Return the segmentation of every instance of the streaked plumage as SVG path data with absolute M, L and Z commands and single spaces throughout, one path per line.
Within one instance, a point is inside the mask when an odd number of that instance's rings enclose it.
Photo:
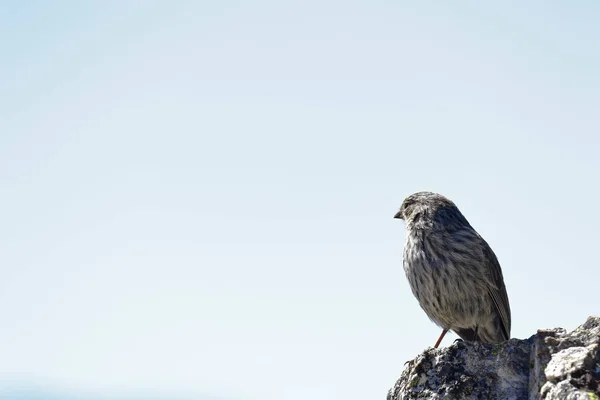
M 395 218 L 403 219 L 406 224 L 406 240 L 404 250 L 404 269 L 412 291 L 419 303 L 430 319 L 445 330 L 440 339 L 448 328 L 455 332 L 464 340 L 498 343 L 510 339 L 511 316 L 508 298 L 500 265 L 493 251 L 483 238 L 475 231 L 453 202 L 441 195 L 429 192 L 418 192 L 406 198 Z

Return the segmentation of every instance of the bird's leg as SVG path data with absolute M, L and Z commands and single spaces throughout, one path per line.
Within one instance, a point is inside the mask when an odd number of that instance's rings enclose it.
M 434 348 L 438 348 L 438 347 L 446 334 L 448 331 L 448 329 L 444 329 L 441 334 L 434 346 Z

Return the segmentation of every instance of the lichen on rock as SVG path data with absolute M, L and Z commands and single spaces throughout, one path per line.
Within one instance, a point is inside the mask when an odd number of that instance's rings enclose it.
M 527 340 L 513 339 L 498 345 L 459 341 L 445 348 L 437 349 L 429 348 L 407 364 L 399 379 L 388 394 L 387 400 L 432 399 L 469 399 L 536 400 L 581 399 L 600 400 L 600 317 L 590 317 L 585 323 L 570 333 L 560 328 L 539 331 Z

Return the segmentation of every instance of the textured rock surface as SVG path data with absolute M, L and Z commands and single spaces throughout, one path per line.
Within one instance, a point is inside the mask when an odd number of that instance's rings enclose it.
M 600 317 L 590 317 L 585 323 L 569 334 L 563 329 L 539 330 L 536 335 L 524 340 L 514 339 L 499 345 L 491 345 L 469 342 L 457 342 L 446 348 L 427 350 L 406 364 L 401 376 L 388 394 L 387 400 L 430 399 L 463 399 L 544 400 L 573 399 L 600 400 Z

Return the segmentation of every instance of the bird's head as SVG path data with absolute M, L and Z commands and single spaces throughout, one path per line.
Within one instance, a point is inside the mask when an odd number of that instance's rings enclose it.
M 394 216 L 394 218 L 401 219 L 410 225 L 418 221 L 427 222 L 427 225 L 434 224 L 438 222 L 442 224 L 453 223 L 462 223 L 466 221 L 454 203 L 445 197 L 439 194 L 431 192 L 417 192 L 407 197 L 403 202 L 399 210 Z

